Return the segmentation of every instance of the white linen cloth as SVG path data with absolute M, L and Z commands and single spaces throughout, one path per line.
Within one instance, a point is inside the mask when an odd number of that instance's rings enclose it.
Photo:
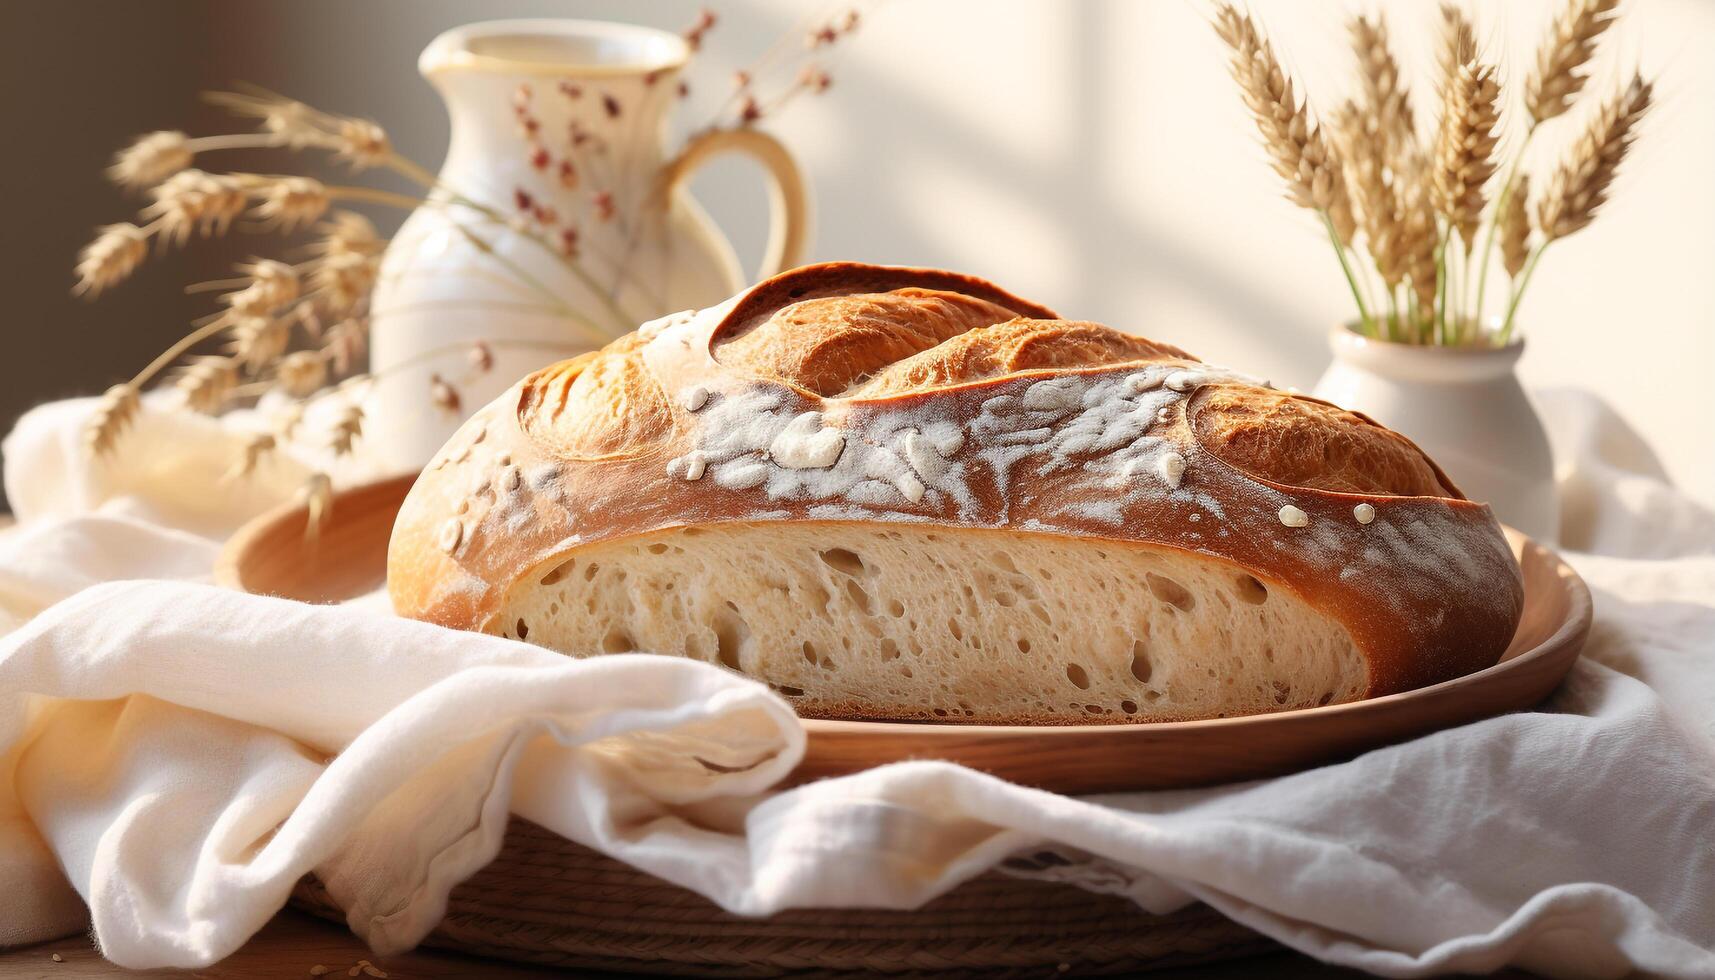
M 1198 901 L 1321 959 L 1398 977 L 1519 966 L 1555 976 L 1715 975 L 1715 516 L 1669 487 L 1645 445 L 1594 398 L 1560 392 L 1544 397 L 1562 463 L 1570 557 L 1597 594 L 1597 623 L 1584 658 L 1544 709 L 1491 719 L 1288 777 L 1208 789 L 1073 799 L 1019 787 L 951 764 L 913 761 L 771 794 L 803 750 L 791 709 L 761 686 L 699 662 L 637 654 L 574 662 L 524 644 L 397 619 L 374 607 L 321 608 L 227 592 L 204 583 L 222 536 L 247 515 L 285 495 L 303 473 L 289 460 L 242 490 L 219 485 L 238 438 L 209 420 L 147 410 L 124 451 L 147 466 L 87 467 L 75 449 L 89 401 L 50 404 L 26 417 L 4 444 L 6 486 L 20 523 L 0 537 L 0 708 L 0 947 L 89 928 L 110 960 L 131 967 L 206 965 L 234 951 L 281 906 L 296 878 L 313 869 L 350 911 L 349 923 L 381 953 L 413 945 L 439 919 L 448 890 L 494 855 L 510 811 L 750 915 L 798 906 L 914 906 L 997 864 L 1128 896 L 1157 913 Z M 1008 859 L 1050 848 L 1071 863 Z

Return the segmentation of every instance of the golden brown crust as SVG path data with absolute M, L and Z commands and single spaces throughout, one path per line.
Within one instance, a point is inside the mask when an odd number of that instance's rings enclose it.
M 1093 324 L 1057 321 L 1052 312 L 971 278 L 938 271 L 834 263 L 787 272 L 714 309 L 658 320 L 605 350 L 539 371 L 473 417 L 427 467 L 399 514 L 389 557 L 389 588 L 399 613 L 462 628 L 483 628 L 514 583 L 587 544 L 678 526 L 734 521 L 825 519 L 916 522 L 1151 543 L 1219 558 L 1282 584 L 1346 627 L 1370 665 L 1370 695 L 1391 693 L 1492 665 L 1509 641 L 1523 603 L 1519 571 L 1488 507 L 1464 500 L 1416 446 L 1359 415 L 1270 389 L 1172 348 Z
M 953 292 L 910 287 L 890 292 L 827 296 L 792 303 L 742 334 L 725 338 L 714 347 L 715 359 L 724 366 L 759 377 L 783 381 L 822 396 L 835 396 L 880 369 L 975 329 L 1014 318 L 1016 314 L 999 304 Z
M 991 379 L 1032 370 L 1102 366 L 1149 360 L 1176 359 L 1190 363 L 1197 360 L 1179 349 L 1088 322 L 1018 318 L 964 331 L 937 346 L 892 364 L 846 394 L 850 398 L 877 398 L 892 394 L 907 394 L 957 384 Z
M 1462 494 L 1444 482 L 1437 469 L 1411 441 L 1361 415 L 1316 399 L 1270 390 L 1226 387 L 1212 389 L 1200 395 L 1195 431 L 1201 445 L 1228 464 L 1277 484 L 1348 493 L 1463 498 Z

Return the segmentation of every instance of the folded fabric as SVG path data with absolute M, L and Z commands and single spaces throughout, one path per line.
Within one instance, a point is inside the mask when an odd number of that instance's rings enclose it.
M 940 762 L 913 762 L 770 793 L 802 753 L 802 734 L 787 705 L 759 685 L 709 665 L 639 653 L 573 662 L 529 645 L 401 620 L 375 609 L 312 607 L 199 585 L 221 537 L 250 506 L 196 501 L 209 484 L 161 469 L 146 479 L 94 472 L 63 447 L 88 403 L 51 406 L 27 418 L 5 445 L 6 479 L 22 523 L 0 537 L 0 604 L 19 626 L 0 641 L 0 945 L 93 928 L 105 954 L 127 967 L 206 965 L 230 953 L 275 912 L 299 876 L 313 869 L 348 911 L 351 926 L 382 952 L 413 945 L 440 918 L 448 889 L 493 857 L 510 811 L 748 915 L 806 906 L 913 907 L 994 866 L 1122 894 L 1159 913 L 1197 900 L 1313 956 L 1397 977 L 1518 966 L 1557 976 L 1715 975 L 1715 552 L 1715 518 L 1661 481 L 1641 443 L 1593 398 L 1553 395 L 1572 521 L 1565 539 L 1611 552 L 1572 558 L 1596 591 L 1598 624 L 1584 660 L 1543 710 L 1505 715 L 1281 779 L 1199 790 L 1067 799 Z M 232 440 L 185 438 L 184 419 L 150 410 L 131 442 L 170 451 L 188 473 L 223 473 Z M 1047 865 L 1017 857 L 1046 849 L 1064 857 Z M 256 507 L 290 491 L 258 487 Z M 1614 553 L 1636 542 L 1647 557 Z

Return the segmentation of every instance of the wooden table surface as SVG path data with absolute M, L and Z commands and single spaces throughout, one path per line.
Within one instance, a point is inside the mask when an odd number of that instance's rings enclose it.
M 605 978 L 622 976 L 608 973 L 531 967 L 425 949 L 394 957 L 377 957 L 343 927 L 287 909 L 240 951 L 214 967 L 191 971 L 169 970 L 128 971 L 102 960 L 87 935 L 32 946 L 0 951 L 0 979 L 92 980 L 125 977 L 165 977 L 261 980 L 299 980 L 313 976 L 313 967 L 325 967 L 327 980 L 341 980 L 363 960 L 393 980 L 478 980 L 509 980 L 555 976 Z M 1233 980 L 1261 976 L 1291 980 L 1359 977 L 1363 974 L 1326 965 L 1295 953 L 1280 952 L 1204 966 L 1166 970 L 1148 974 L 1154 980 Z M 358 977 L 374 976 L 359 969 Z

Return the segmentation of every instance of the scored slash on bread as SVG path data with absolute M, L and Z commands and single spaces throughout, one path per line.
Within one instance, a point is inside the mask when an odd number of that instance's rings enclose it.
M 1090 323 L 1068 321 L 982 281 L 946 272 L 835 263 L 786 272 L 713 309 L 661 318 L 601 350 L 538 371 L 476 414 L 430 463 L 401 510 L 389 554 L 389 589 L 400 614 L 524 639 L 579 656 L 639 650 L 718 662 L 769 683 L 807 716 L 1050 723 L 1187 719 L 1306 707 L 1401 691 L 1492 665 L 1508 644 L 1523 605 L 1520 572 L 1488 507 L 1468 501 L 1414 444 L 1364 417 L 1203 363 L 1179 349 Z

